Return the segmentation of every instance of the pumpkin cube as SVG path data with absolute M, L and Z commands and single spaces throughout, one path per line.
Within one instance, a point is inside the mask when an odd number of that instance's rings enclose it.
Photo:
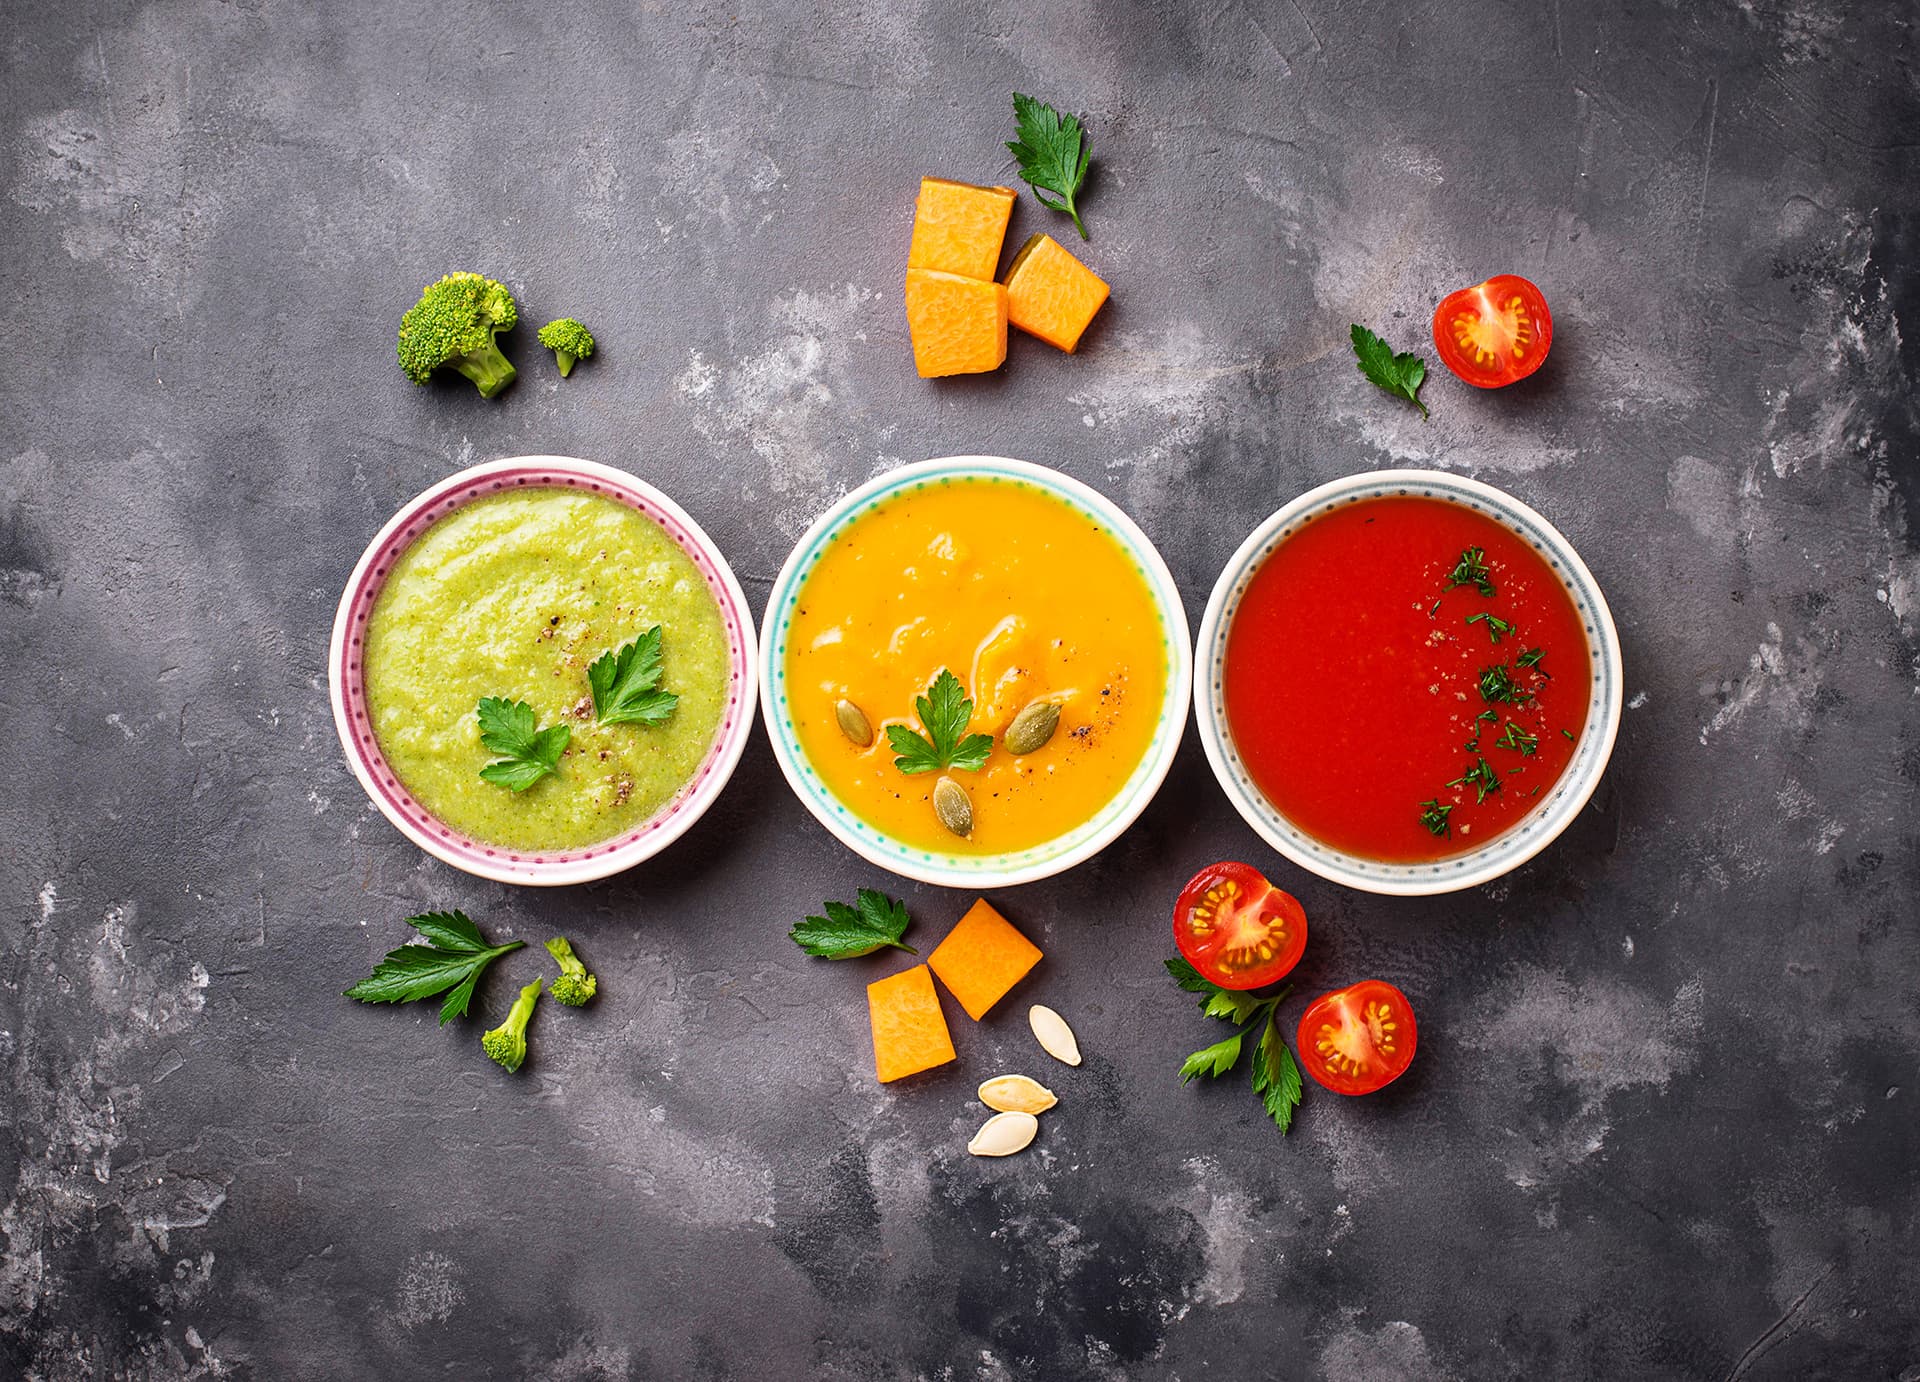
M 1005 361 L 1009 298 L 1004 286 L 989 280 L 975 279 L 940 271 L 912 268 L 907 271 L 906 306 L 918 374 L 927 378 L 995 370 Z
M 921 182 L 907 267 L 934 270 L 982 280 L 994 279 L 1016 193 L 1005 187 L 982 187 L 927 176 Z
M 868 985 L 868 993 L 877 1080 L 885 1083 L 951 1062 L 956 1055 L 929 969 L 923 964 Z
M 1110 294 L 1109 286 L 1049 235 L 1039 234 L 1031 236 L 1015 257 L 1006 276 L 1009 316 L 1012 324 L 1072 354 L 1085 330 Z
M 927 963 L 975 1021 L 982 1017 L 1036 965 L 1044 954 L 984 899 L 978 900 L 930 955 Z

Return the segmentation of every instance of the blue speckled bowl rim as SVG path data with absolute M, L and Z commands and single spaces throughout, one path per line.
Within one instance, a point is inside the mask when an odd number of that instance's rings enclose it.
M 1200 626 L 1196 649 L 1195 710 L 1202 744 L 1219 782 L 1242 817 L 1281 854 L 1317 875 L 1360 890 L 1394 895 L 1429 895 L 1473 887 L 1502 876 L 1534 856 L 1561 833 L 1590 799 L 1606 769 L 1621 719 L 1623 672 L 1618 634 L 1599 586 L 1566 538 L 1535 510 L 1491 485 L 1442 471 L 1388 470 L 1349 476 L 1317 487 L 1283 507 L 1257 528 L 1228 562 L 1213 591 Z M 1253 576 L 1276 547 L 1318 517 L 1354 503 L 1385 497 L 1421 497 L 1462 505 L 1514 531 L 1543 557 L 1571 596 L 1586 635 L 1593 682 L 1586 723 L 1569 765 L 1550 793 L 1518 823 L 1485 845 L 1444 861 L 1416 864 L 1384 863 L 1336 850 L 1300 830 L 1254 785 L 1227 730 L 1222 671 L 1232 619 Z
M 1044 466 L 1008 458 L 970 455 L 936 458 L 899 467 L 861 485 L 837 502 L 803 535 L 774 582 L 762 627 L 760 653 L 763 720 L 782 773 L 807 810 L 850 849 L 886 870 L 932 885 L 976 889 L 1009 887 L 1049 877 L 1092 857 L 1127 829 L 1157 792 L 1172 764 L 1185 729 L 1192 682 L 1190 634 L 1181 599 L 1167 566 L 1150 540 L 1114 502 L 1074 478 Z M 862 819 L 826 787 L 798 744 L 784 688 L 787 638 L 800 590 L 825 551 L 849 526 L 877 506 L 904 493 L 942 483 L 979 479 L 1042 490 L 1078 509 L 1113 534 L 1145 580 L 1159 610 L 1167 673 L 1159 719 L 1149 748 L 1124 785 L 1092 819 L 1064 835 L 1031 849 L 990 855 L 948 854 L 916 848 L 893 839 Z

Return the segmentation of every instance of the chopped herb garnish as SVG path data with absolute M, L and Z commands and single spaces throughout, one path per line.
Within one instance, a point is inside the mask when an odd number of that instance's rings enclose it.
M 1482 596 L 1491 597 L 1496 593 L 1484 560 L 1485 554 L 1483 548 L 1476 546 L 1464 550 L 1449 577 L 1445 590 L 1449 591 L 1461 586 L 1473 586 Z
M 1446 784 L 1450 788 L 1472 785 L 1476 792 L 1476 804 L 1483 803 L 1487 796 L 1498 790 L 1500 786 L 1500 778 L 1483 757 L 1476 756 L 1473 766 L 1461 777 L 1453 780 Z
M 1509 668 L 1504 663 L 1482 668 L 1479 680 L 1479 689 L 1483 699 L 1490 703 L 1524 704 L 1533 698 L 1532 693 L 1522 690 L 1513 682 Z
M 915 705 L 925 736 L 897 724 L 886 727 L 889 743 L 896 754 L 895 765 L 901 772 L 911 775 L 956 768 L 977 772 L 984 764 L 995 742 L 988 734 L 966 734 L 974 705 L 957 677 L 949 670 L 943 669 L 924 695 L 916 699 Z
M 555 770 L 570 742 L 571 730 L 566 724 L 558 724 L 536 731 L 536 713 L 528 703 L 487 696 L 479 701 L 476 712 L 482 745 L 490 752 L 504 756 L 478 770 L 483 779 L 519 793 Z
M 1544 655 L 1544 649 L 1540 647 L 1534 647 L 1524 651 L 1516 657 L 1515 662 L 1517 666 L 1540 670 L 1539 664 Z M 1543 670 L 1540 675 L 1547 675 Z
M 1454 806 L 1440 804 L 1437 799 L 1431 799 L 1421 804 L 1420 823 L 1424 826 L 1437 838 L 1445 838 L 1450 836 L 1450 826 L 1448 818 Z
M 1498 713 L 1493 710 L 1489 707 L 1475 716 L 1475 721 L 1497 722 L 1499 718 Z
M 1503 636 L 1510 634 L 1515 630 L 1513 624 L 1489 612 L 1484 611 L 1468 617 L 1465 622 L 1470 625 L 1476 623 L 1484 623 L 1494 646 L 1498 646 Z
M 1496 743 L 1497 747 L 1518 751 L 1523 756 L 1533 756 L 1537 750 L 1537 736 L 1509 719 Z
M 1570 743 L 1575 741 L 1572 733 L 1563 728 L 1559 731 Z

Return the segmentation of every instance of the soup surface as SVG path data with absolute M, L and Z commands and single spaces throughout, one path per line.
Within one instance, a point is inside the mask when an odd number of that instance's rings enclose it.
M 429 528 L 395 563 L 369 620 L 364 667 L 370 715 L 378 741 L 395 774 L 428 813 L 476 840 L 530 850 L 566 850 L 608 839 L 646 821 L 695 775 L 719 724 L 730 677 L 729 649 L 719 609 L 698 568 L 665 531 L 641 513 L 608 498 L 557 488 L 518 490 L 468 503 Z M 481 745 L 475 708 L 483 696 L 526 701 L 542 726 L 565 722 L 573 736 L 557 770 L 520 793 L 482 780 L 478 771 L 497 756 Z M 589 663 L 656 626 L 663 627 L 661 688 L 679 696 L 672 714 L 659 725 L 597 724 L 587 677 Z
M 1590 650 L 1574 603 L 1543 557 L 1513 531 L 1462 505 L 1419 497 L 1385 497 L 1353 503 L 1316 518 L 1274 550 L 1250 582 L 1228 632 L 1224 691 L 1229 731 L 1249 774 L 1273 804 L 1299 828 L 1337 850 L 1384 862 L 1428 862 L 1474 849 L 1519 822 L 1562 775 L 1585 723 L 1591 688 Z
M 1126 784 L 1153 742 L 1162 713 L 1168 662 L 1164 624 L 1145 577 L 1105 526 L 1041 488 L 1012 480 L 966 477 L 936 481 L 885 500 L 841 531 L 804 581 L 788 633 L 786 668 L 791 711 L 803 752 L 836 798 L 887 837 L 940 853 L 997 854 L 1043 845 L 1092 819 Z M 969 732 L 995 736 L 994 748 L 981 770 L 949 773 L 972 797 L 973 832 L 962 839 L 943 826 L 930 803 L 938 773 L 904 774 L 887 742 L 887 725 L 922 731 L 914 705 L 944 668 L 960 678 L 974 703 Z M 1060 706 L 1059 726 L 1043 748 L 1019 757 L 1009 753 L 999 736 L 1035 700 Z M 835 708 L 843 698 L 859 708 L 873 728 L 872 744 L 860 748 L 840 729 Z

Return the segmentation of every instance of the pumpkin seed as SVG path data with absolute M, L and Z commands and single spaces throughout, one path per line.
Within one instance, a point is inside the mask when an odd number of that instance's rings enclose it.
M 1002 737 L 1002 746 L 1011 754 L 1019 756 L 1036 752 L 1050 741 L 1057 729 L 1060 717 L 1060 708 L 1057 703 L 1046 701 L 1035 701 L 1026 706 L 1009 725 Z
M 1056 1106 L 1058 1099 L 1052 1092 L 1026 1075 L 1010 1074 L 992 1078 L 980 1084 L 977 1097 L 988 1107 L 1002 1112 L 1038 1114 Z
M 873 741 L 873 730 L 867 716 L 859 707 L 849 700 L 842 698 L 836 703 L 835 710 L 836 719 L 841 730 L 848 740 L 857 746 L 864 748 L 870 746 Z
M 1032 1005 L 1029 1014 L 1030 1026 L 1043 1049 L 1056 1059 L 1070 1066 L 1080 1066 L 1082 1058 L 1073 1031 L 1056 1011 L 1042 1005 Z
M 1021 1151 L 1033 1141 L 1038 1131 L 1038 1120 L 1033 1114 L 1022 1112 L 999 1112 L 987 1120 L 967 1145 L 967 1150 L 975 1156 L 992 1157 L 1007 1156 Z
M 943 775 L 936 781 L 932 795 L 933 806 L 940 821 L 951 833 L 964 839 L 970 838 L 973 826 L 973 811 L 970 797 L 966 790 L 951 778 Z

